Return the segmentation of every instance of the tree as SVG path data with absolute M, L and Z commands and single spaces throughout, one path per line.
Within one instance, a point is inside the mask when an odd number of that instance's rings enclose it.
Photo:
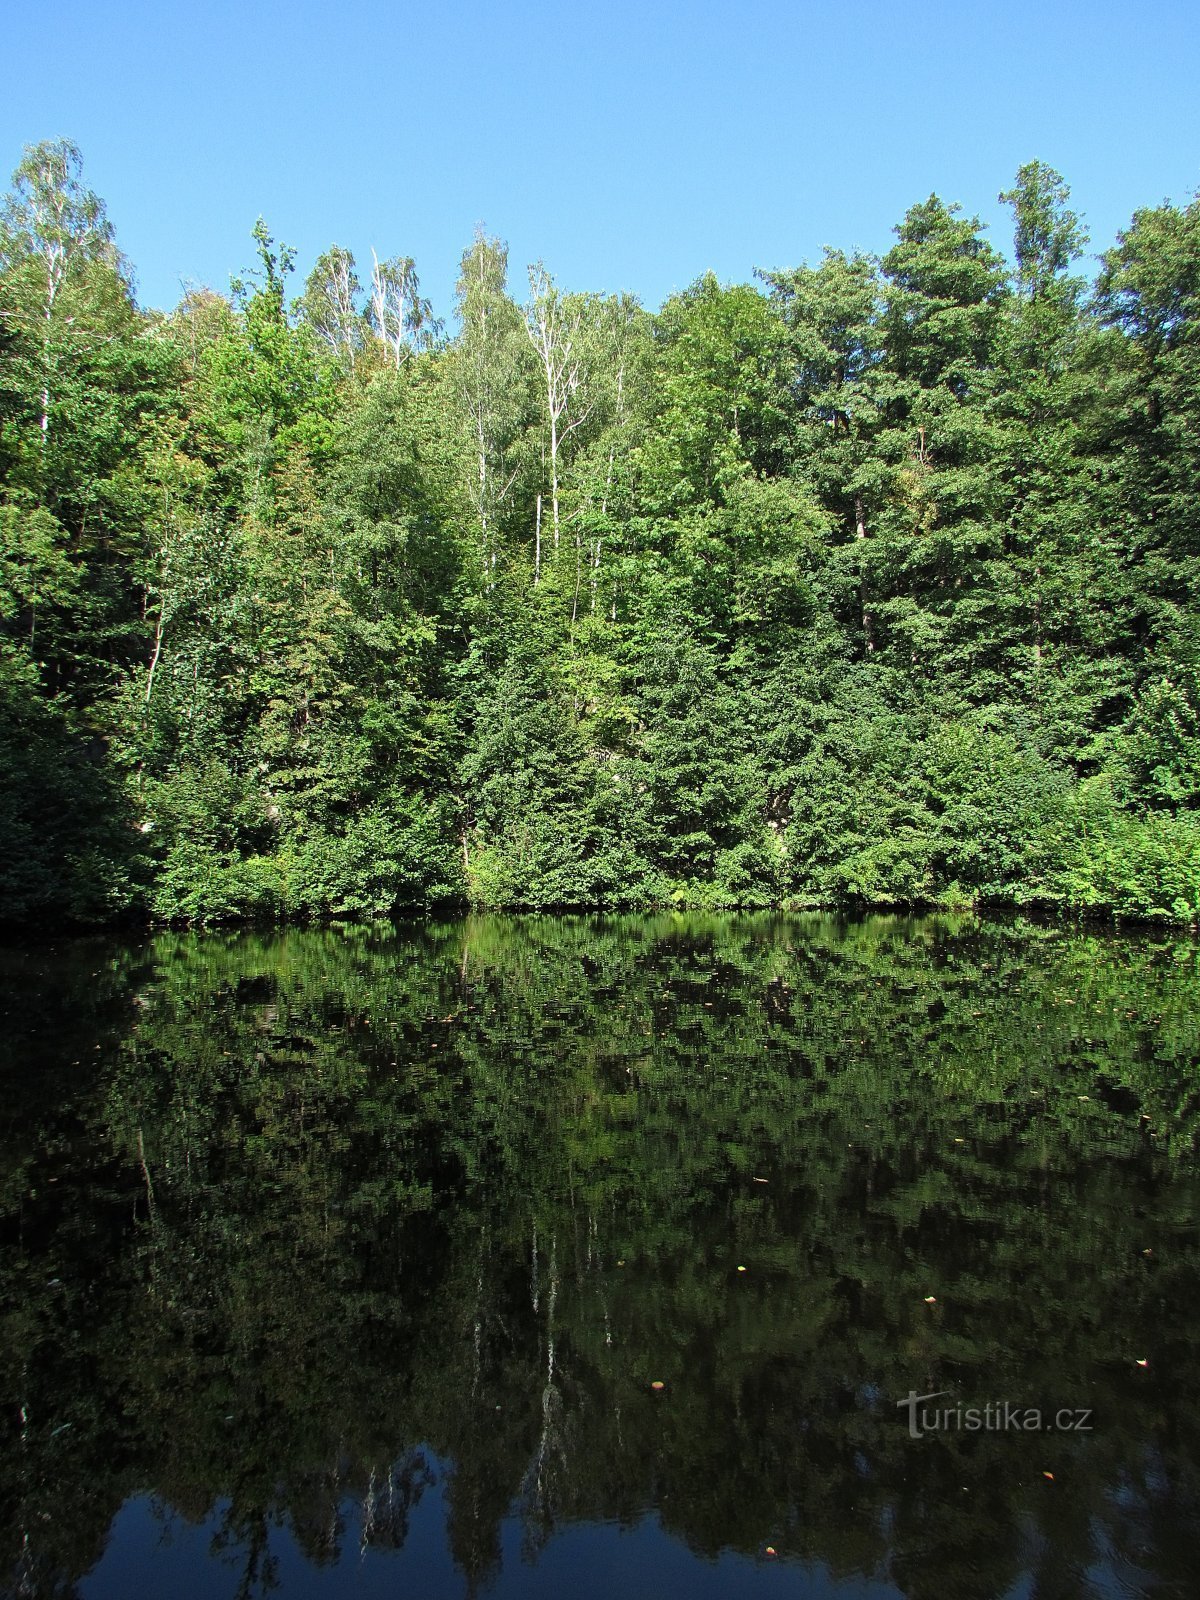
M 650 320 L 634 297 L 626 294 L 587 300 L 585 330 L 591 350 L 591 386 L 596 414 L 586 448 L 580 452 L 573 467 L 576 491 L 576 565 L 572 604 L 572 624 L 578 619 L 582 579 L 586 565 L 590 615 L 597 614 L 603 553 L 619 554 L 633 509 L 633 464 L 646 404 L 645 384 L 648 367 Z M 609 581 L 611 610 L 615 610 L 617 597 L 615 579 Z M 588 547 L 585 561 L 582 541 L 586 532 Z
M 540 260 L 528 268 L 530 298 L 525 309 L 526 329 L 541 368 L 548 443 L 554 552 L 557 556 L 560 540 L 560 477 L 562 449 L 570 436 L 587 421 L 594 407 L 587 390 L 587 372 L 583 362 L 580 306 L 563 296 Z M 535 534 L 535 586 L 541 579 L 541 499 L 538 495 Z
M 298 314 L 340 362 L 352 372 L 363 342 L 364 324 L 358 301 L 361 291 L 353 253 L 335 244 L 319 257 L 306 282 L 305 292 L 297 303 Z
M 0 271 L 6 280 L 6 299 L 12 294 L 10 315 L 38 348 L 41 370 L 41 387 L 38 423 L 43 453 L 49 431 L 64 290 L 76 282 L 90 263 L 100 263 L 117 273 L 123 269 L 103 202 L 82 183 L 82 157 L 77 146 L 65 139 L 29 146 L 13 175 L 12 187 L 0 213 Z
M 1190 805 L 1193 779 L 1187 749 L 1200 705 L 1200 689 L 1195 672 L 1195 598 L 1200 577 L 1200 198 L 1183 208 L 1168 205 L 1140 210 L 1104 257 L 1095 300 L 1100 321 L 1111 340 L 1103 416 L 1107 428 L 1105 468 L 1117 478 L 1113 512 L 1120 519 L 1122 584 L 1114 589 L 1123 630 L 1127 724 L 1115 741 L 1118 754 L 1126 752 L 1138 797 L 1152 805 Z
M 957 686 L 990 692 L 979 675 L 989 669 L 976 647 L 992 643 L 983 620 L 992 597 L 990 563 L 1000 548 L 997 487 L 989 462 L 995 445 L 987 404 L 997 385 L 997 341 L 1007 288 L 1003 261 L 982 237 L 979 222 L 932 196 L 908 211 L 882 264 L 885 282 L 882 328 L 887 360 L 875 383 L 884 414 L 878 452 L 891 469 L 889 500 L 871 551 L 870 582 L 880 597 L 874 610 L 882 634 L 898 658 L 923 673 L 940 669 L 952 673 Z
M 472 246 L 462 255 L 457 290 L 457 307 L 460 329 L 454 353 L 457 387 L 468 421 L 474 464 L 469 494 L 479 526 L 480 565 L 485 585 L 494 584 L 499 544 L 498 521 L 520 473 L 520 464 L 511 459 L 523 418 L 525 373 L 529 358 L 521 334 L 521 315 L 507 293 L 508 246 L 478 229 Z
M 765 275 L 793 338 L 795 397 L 803 424 L 797 433 L 796 468 L 845 534 L 854 539 L 862 649 L 868 654 L 876 647 L 869 586 L 867 540 L 890 488 L 891 476 L 879 452 L 877 438 L 884 419 L 876 382 L 884 351 L 880 322 L 881 292 L 878 263 L 871 257 L 827 249 L 819 267 Z
M 1018 270 L 1018 292 L 1033 300 L 1063 291 L 1066 273 L 1087 247 L 1087 234 L 1079 217 L 1067 205 L 1071 193 L 1059 173 L 1038 160 L 1019 167 L 1013 189 L 1000 193 L 999 200 L 1012 206 L 1015 222 L 1014 247 Z
M 231 282 L 233 316 L 216 318 L 212 337 L 205 340 L 194 390 L 189 396 L 189 423 L 197 436 L 195 449 L 212 467 L 224 512 L 243 510 L 268 521 L 273 469 L 293 441 L 302 441 L 309 450 L 319 455 L 326 439 L 336 391 L 335 375 L 316 360 L 316 346 L 307 328 L 294 326 L 287 309 L 287 279 L 294 270 L 295 252 L 289 245 L 277 245 L 262 217 L 252 229 L 259 265 Z
M 1003 656 L 1009 696 L 1018 685 L 1034 705 L 1043 736 L 1064 759 L 1073 760 L 1091 744 L 1125 676 L 1118 639 L 1123 625 L 1119 558 L 1111 532 L 1116 507 L 1104 500 L 1107 475 L 1097 441 L 1097 417 L 1102 406 L 1107 352 L 1086 307 L 1086 282 L 1072 270 L 1087 242 L 1082 223 L 1069 204 L 1070 190 L 1056 171 L 1035 160 L 1020 167 L 1014 187 L 999 197 L 1012 208 L 1017 269 L 1013 294 L 1004 307 L 997 348 L 1002 377 L 990 408 L 999 425 L 990 467 L 1004 495 L 1005 545 L 998 589 L 1009 597 L 1005 613 L 994 615 L 988 627 L 1007 641 Z
M 431 303 L 420 294 L 419 280 L 412 257 L 396 256 L 381 262 L 372 250 L 373 264 L 368 321 L 387 358 L 397 369 L 402 366 L 411 349 L 428 349 L 440 335 L 442 325 L 433 315 Z
M 1184 599 L 1193 561 L 1200 553 L 1200 198 L 1183 209 L 1168 205 L 1136 212 L 1130 229 L 1119 235 L 1116 247 L 1105 254 L 1098 289 L 1098 307 L 1102 322 L 1124 334 L 1131 361 L 1128 387 L 1120 399 L 1120 423 L 1143 524 L 1142 540 L 1147 561 L 1153 549 L 1161 566 L 1160 587 L 1173 598 Z
M 68 695 L 78 708 L 88 704 L 99 685 L 109 686 L 140 649 L 138 564 L 142 553 L 146 495 L 144 468 L 147 445 L 177 377 L 177 350 L 157 324 L 139 314 L 101 202 L 82 182 L 79 151 L 67 143 L 33 146 L 26 154 L 0 214 L 0 322 L 10 337 L 0 341 L 0 391 L 8 392 L 3 497 L 27 509 L 39 505 L 60 529 L 62 554 L 75 572 L 76 598 L 70 606 L 41 609 L 37 669 L 47 693 Z

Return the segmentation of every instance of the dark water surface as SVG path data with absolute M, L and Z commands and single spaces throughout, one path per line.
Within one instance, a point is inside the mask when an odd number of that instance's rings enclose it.
M 1200 1591 L 1200 1236 L 1200 962 L 1193 941 L 1170 935 L 1109 936 L 977 920 L 481 919 L 416 928 L 193 936 L 0 952 L 0 1330 L 4 1439 L 0 1463 L 0 1587 L 29 1596 L 662 1596 L 1192 1596 Z

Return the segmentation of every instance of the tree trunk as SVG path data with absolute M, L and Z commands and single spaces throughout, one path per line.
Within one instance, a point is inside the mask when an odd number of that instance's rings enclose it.
M 145 697 L 145 703 L 148 707 L 150 702 L 154 678 L 160 658 L 165 627 L 165 621 L 161 605 L 156 625 L 154 649 L 149 666 Z
M 550 418 L 551 430 L 550 446 L 551 452 L 552 508 L 554 551 L 556 556 L 559 548 L 559 491 L 557 466 L 558 449 L 557 419 L 552 409 Z

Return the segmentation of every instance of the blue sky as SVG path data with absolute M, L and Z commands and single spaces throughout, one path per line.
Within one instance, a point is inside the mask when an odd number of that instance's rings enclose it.
M 450 312 L 458 259 L 478 221 L 510 241 L 514 288 L 522 287 L 524 264 L 540 256 L 566 288 L 632 291 L 651 307 L 710 268 L 727 281 L 818 256 L 823 243 L 883 251 L 906 206 L 934 191 L 988 220 L 996 244 L 1008 248 L 1007 215 L 995 200 L 1022 161 L 1036 157 L 1060 168 L 1101 249 L 1141 204 L 1186 200 L 1200 185 L 1200 4 L 1173 0 L 1012 3 L 866 0 L 681 4 L 622 0 L 439 5 L 377 0 L 58 0 L 51 8 L 3 0 L 0 165 L 11 171 L 26 142 L 65 134 L 83 147 L 87 179 L 105 199 L 147 305 L 174 305 L 184 278 L 221 288 L 254 258 L 249 229 L 261 212 L 277 236 L 296 246 L 301 275 L 329 242 L 412 256 L 439 313 Z

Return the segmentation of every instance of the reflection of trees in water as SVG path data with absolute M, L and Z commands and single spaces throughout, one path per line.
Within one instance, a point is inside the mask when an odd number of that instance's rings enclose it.
M 475 1586 L 499 1569 L 501 1520 L 516 1506 L 531 1557 L 565 1521 L 600 1517 L 630 1524 L 650 1510 L 698 1552 L 774 1547 L 842 1575 L 887 1570 L 908 1594 L 988 1595 L 1027 1572 L 1047 1595 L 1106 1550 L 1179 1593 L 1197 1520 L 1197 1394 L 1189 1308 L 1195 1291 L 1194 1065 L 1200 981 L 1186 943 L 1085 937 L 1011 924 L 671 919 L 483 920 L 391 938 L 360 931 L 159 940 L 147 951 L 16 966 L 26 1014 L 59 1016 L 57 1036 L 14 1038 L 5 1150 L 2 1357 L 21 1378 L 25 1447 L 0 1458 L 0 1517 L 8 1566 L 30 1593 L 61 1593 L 96 1560 L 114 1509 L 148 1481 L 191 1519 L 224 1504 L 217 1547 L 243 1569 L 242 1593 L 264 1593 L 276 1576 L 270 1530 L 282 1518 L 314 1564 L 400 1546 L 440 1456 L 451 1551 Z M 891 1404 L 911 1387 L 1096 1408 L 1096 1435 L 1014 1449 L 1011 1439 L 950 1436 L 912 1446 Z
M 407 1537 L 411 1513 L 425 1491 L 435 1480 L 424 1452 L 410 1449 L 388 1466 L 380 1478 L 371 1470 L 361 1509 L 360 1555 L 370 1548 L 400 1550 Z
M 560 1474 L 564 1480 L 568 1475 L 563 1398 L 558 1384 L 555 1317 L 559 1286 L 556 1237 L 551 1239 L 548 1273 L 545 1321 L 545 1378 L 541 1393 L 541 1426 L 536 1449 L 521 1484 L 521 1505 L 526 1534 L 526 1554 L 532 1557 L 553 1531 L 556 1500 L 555 1481 Z M 540 1302 L 538 1278 L 537 1235 L 534 1227 L 531 1269 L 531 1301 L 536 1315 Z
M 237 1600 L 252 1600 L 256 1596 L 264 1596 L 279 1588 L 279 1557 L 271 1552 L 269 1518 L 265 1511 L 239 1517 L 231 1506 L 223 1517 L 212 1539 L 212 1555 L 229 1565 L 240 1567 L 240 1575 L 236 1594 Z

